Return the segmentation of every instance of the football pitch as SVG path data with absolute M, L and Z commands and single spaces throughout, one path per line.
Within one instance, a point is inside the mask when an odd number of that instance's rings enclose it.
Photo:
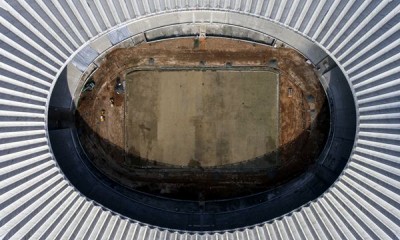
M 128 154 L 174 166 L 193 166 L 212 167 L 238 163 L 256 158 L 263 155 L 272 153 L 274 161 L 264 162 L 260 168 L 269 168 L 278 162 L 277 150 L 279 142 L 279 77 L 278 73 L 265 70 L 173 70 L 148 71 L 144 70 L 129 73 L 126 78 L 125 113 L 125 150 Z

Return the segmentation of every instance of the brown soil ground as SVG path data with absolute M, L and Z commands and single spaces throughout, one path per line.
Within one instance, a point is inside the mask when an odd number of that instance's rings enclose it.
M 182 199 L 203 200 L 231 198 L 256 193 L 282 184 L 296 177 L 313 164 L 324 146 L 329 130 L 329 111 L 326 96 L 315 72 L 302 55 L 290 48 L 277 48 L 230 39 L 208 38 L 198 44 L 192 37 L 148 43 L 143 43 L 131 48 L 117 49 L 108 54 L 102 64 L 93 75 L 92 79 L 96 85 L 93 90 L 81 94 L 76 113 L 76 122 L 80 141 L 90 159 L 99 170 L 112 179 L 130 188 L 158 195 Z M 193 68 L 216 67 L 230 69 L 249 67 L 261 67 L 273 69 L 279 72 L 279 146 L 277 150 L 280 164 L 268 170 L 257 170 L 257 165 L 270 157 L 264 156 L 225 167 L 205 168 L 194 163 L 188 167 L 172 167 L 125 153 L 125 132 L 124 128 L 125 98 L 124 94 L 116 94 L 115 87 L 117 80 L 123 82 L 127 73 L 137 69 L 163 69 L 169 67 L 188 67 Z M 112 106 L 110 99 L 115 102 Z

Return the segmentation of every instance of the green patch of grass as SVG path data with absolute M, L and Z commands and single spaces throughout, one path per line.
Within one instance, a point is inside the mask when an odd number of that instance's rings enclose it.
M 194 41 L 194 48 L 198 48 L 200 44 L 200 42 L 198 38 L 195 38 Z

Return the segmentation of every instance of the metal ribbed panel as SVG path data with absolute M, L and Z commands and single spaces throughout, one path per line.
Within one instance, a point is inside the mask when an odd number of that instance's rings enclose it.
M 67 239 L 250 239 L 377 238 L 387 239 L 400 237 L 399 223 L 400 135 L 400 83 L 399 52 L 400 44 L 399 1 L 350 1 L 328 0 L 324 1 L 234 0 L 188 1 L 158 0 L 154 1 L 134 0 L 95 1 L 89 0 L 42 0 L 34 1 L 1 1 L 0 6 L 0 54 L 1 58 L 0 69 L 0 238 Z M 94 204 L 71 187 L 58 168 L 50 152 L 46 133 L 45 114 L 50 89 L 53 85 L 58 73 L 69 57 L 88 40 L 117 24 L 149 14 L 156 14 L 166 10 L 177 10 L 197 7 L 222 11 L 237 11 L 273 20 L 295 30 L 316 41 L 336 59 L 348 78 L 358 103 L 359 124 L 356 147 L 343 174 L 325 195 L 309 205 L 278 220 L 247 229 L 229 231 L 222 233 L 188 233 L 162 230 L 133 222 Z

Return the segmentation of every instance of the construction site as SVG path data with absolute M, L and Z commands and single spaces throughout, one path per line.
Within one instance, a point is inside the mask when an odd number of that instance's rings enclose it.
M 112 180 L 128 188 L 153 195 L 182 200 L 207 201 L 242 197 L 272 189 L 293 179 L 312 167 L 324 147 L 329 134 L 330 122 L 328 101 L 315 67 L 302 55 L 294 49 L 282 44 L 262 44 L 234 39 L 200 36 L 139 43 L 135 47 L 118 48 L 108 53 L 97 70 L 80 81 L 85 82 L 75 112 L 76 126 L 80 142 L 90 160 L 97 169 Z
M 97 239 L 178 240 L 357 239 L 398 239 L 400 234 L 399 176 L 400 162 L 400 30 L 400 1 L 320 1 L 230 0 L 188 1 L 166 0 L 105 0 L 32 1 L 0 0 L 0 43 L 1 47 L 0 82 L 0 239 Z

